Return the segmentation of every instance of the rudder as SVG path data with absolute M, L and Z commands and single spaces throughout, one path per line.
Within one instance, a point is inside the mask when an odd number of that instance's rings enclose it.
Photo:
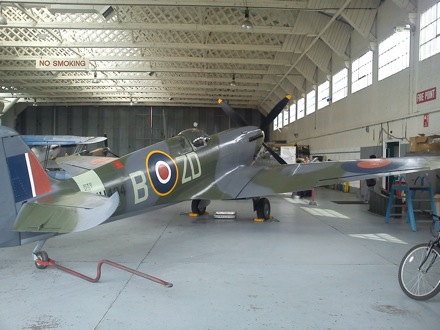
M 11 129 L 0 125 L 0 175 L 2 182 L 0 189 L 1 198 L 0 199 L 0 247 L 13 246 L 20 245 L 20 234 L 12 230 L 18 211 L 23 203 L 27 200 L 50 192 L 52 190 L 48 176 L 40 164 L 35 156 L 21 138 L 18 133 Z

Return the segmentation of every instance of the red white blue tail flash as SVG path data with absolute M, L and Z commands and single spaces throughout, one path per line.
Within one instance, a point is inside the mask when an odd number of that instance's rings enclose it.
M 24 200 L 44 194 L 52 191 L 51 185 L 47 175 L 37 159 L 31 151 L 26 153 L 8 157 L 7 161 L 10 173 L 11 182 L 14 192 L 15 202 L 19 202 Z

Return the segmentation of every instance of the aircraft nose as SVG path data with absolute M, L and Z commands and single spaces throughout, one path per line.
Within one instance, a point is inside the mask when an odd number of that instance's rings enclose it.
M 264 132 L 262 130 L 258 129 L 251 131 L 248 134 L 249 142 L 257 141 L 262 140 L 264 140 Z
M 249 133 L 249 142 L 251 143 L 255 143 L 255 150 L 254 154 L 257 155 L 259 152 L 261 148 L 264 141 L 264 137 L 265 137 L 264 133 L 265 132 L 260 129 L 257 129 L 257 130 L 250 132 Z
M 244 129 L 238 129 L 239 134 L 234 140 L 235 143 L 239 143 L 244 146 L 244 145 L 248 145 L 243 151 L 248 149 L 247 156 L 245 158 L 250 156 L 249 152 L 253 150 L 248 148 L 254 148 L 253 153 L 255 157 L 259 152 L 263 144 L 264 140 L 264 132 L 260 129 L 256 127 L 247 127 Z

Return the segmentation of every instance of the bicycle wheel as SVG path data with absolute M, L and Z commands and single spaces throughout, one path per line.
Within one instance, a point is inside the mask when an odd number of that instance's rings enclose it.
M 425 300 L 434 297 L 440 290 L 440 250 L 436 247 L 433 248 L 430 255 L 426 258 L 427 253 L 427 244 L 420 244 L 411 248 L 402 259 L 399 269 L 398 277 L 400 286 L 406 295 L 415 300 Z M 426 260 L 421 266 L 421 264 L 425 258 Z

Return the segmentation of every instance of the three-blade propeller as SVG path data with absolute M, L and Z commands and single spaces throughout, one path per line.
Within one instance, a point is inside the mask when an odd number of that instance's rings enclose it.
M 292 96 L 288 95 L 275 105 L 275 106 L 265 118 L 260 126 L 260 130 L 266 130 L 273 121 L 283 110 L 291 98 Z M 219 99 L 218 102 L 223 110 L 237 125 L 242 126 L 249 126 L 245 120 L 231 107 L 225 102 L 221 99 Z M 281 164 L 287 164 L 285 160 L 282 158 L 264 142 L 262 144 L 265 149 Z

